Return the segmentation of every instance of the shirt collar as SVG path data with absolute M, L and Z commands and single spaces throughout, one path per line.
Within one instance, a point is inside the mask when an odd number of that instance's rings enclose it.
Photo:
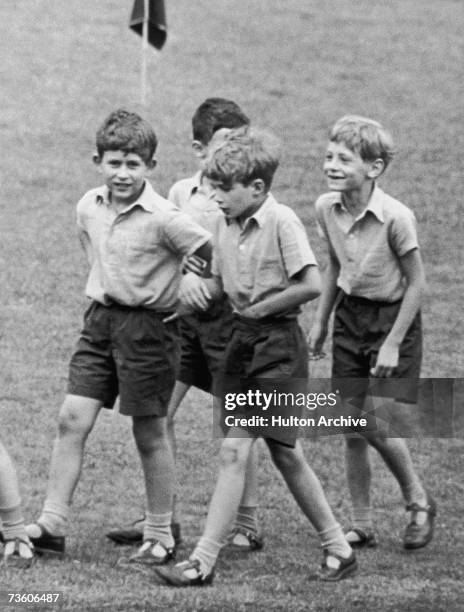
M 248 227 L 249 224 L 253 221 L 258 227 L 262 227 L 268 215 L 270 210 L 276 203 L 275 198 L 269 192 L 265 200 L 255 213 L 248 218 L 244 224 L 244 228 Z
M 156 195 L 152 186 L 149 181 L 145 180 L 144 188 L 138 199 L 126 208 L 124 210 L 129 210 L 137 206 L 142 207 L 146 211 L 151 213 L 155 211 L 154 202 Z M 100 204 L 110 205 L 109 192 L 108 186 L 104 185 L 98 191 L 96 195 L 96 203 L 102 205 Z
M 362 213 L 357 217 L 356 221 L 361 219 L 366 215 L 368 211 L 374 215 L 381 223 L 384 223 L 383 206 L 382 204 L 384 192 L 375 184 L 373 191 L 369 199 L 368 204 Z M 342 194 L 338 192 L 334 192 L 334 205 L 343 210 L 347 210 L 346 209 L 343 204 L 342 199 Z

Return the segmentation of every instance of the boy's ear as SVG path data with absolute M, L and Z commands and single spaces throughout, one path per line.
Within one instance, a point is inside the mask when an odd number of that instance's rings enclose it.
M 385 169 L 385 162 L 380 158 L 377 159 L 370 163 L 370 169 L 368 173 L 368 177 L 372 179 L 376 179 L 381 176 Z
M 153 170 L 156 166 L 157 165 L 157 161 L 155 157 L 152 157 L 152 159 L 148 161 L 146 165 L 149 170 Z
M 206 155 L 207 151 L 207 147 L 202 143 L 198 140 L 193 140 L 192 143 L 192 149 L 195 156 L 200 159 L 204 159 Z
M 95 151 L 92 156 L 92 160 L 95 165 L 99 166 L 101 162 L 101 158 L 99 154 Z
M 253 180 L 251 184 L 252 184 L 253 190 L 254 195 L 259 196 L 266 194 L 266 187 L 264 181 L 258 178 Z

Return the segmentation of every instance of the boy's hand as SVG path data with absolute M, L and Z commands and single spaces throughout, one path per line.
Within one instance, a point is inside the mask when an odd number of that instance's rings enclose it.
M 191 255 L 185 259 L 182 269 L 183 273 L 191 272 L 199 276 L 203 276 L 206 268 L 208 264 L 205 260 L 200 257 L 195 255 Z
M 328 332 L 327 326 L 322 324 L 318 322 L 315 322 L 312 327 L 309 333 L 308 338 L 309 349 L 310 355 L 310 359 L 315 360 L 325 357 L 325 354 L 321 351 Z
M 241 312 L 241 316 L 248 318 L 254 319 L 258 319 L 263 317 L 264 316 L 261 312 L 260 314 L 259 304 L 255 304 L 257 305 L 253 305 L 246 308 Z
M 399 346 L 390 344 L 384 342 L 379 351 L 375 367 L 371 368 L 370 372 L 372 376 L 379 377 L 391 377 L 399 362 Z
M 211 298 L 211 294 L 201 278 L 194 273 L 189 272 L 182 277 L 178 295 L 180 304 L 184 307 L 189 307 L 198 310 L 206 310 L 210 304 Z

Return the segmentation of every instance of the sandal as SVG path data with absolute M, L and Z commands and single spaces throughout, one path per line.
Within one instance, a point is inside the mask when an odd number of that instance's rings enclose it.
M 418 549 L 427 545 L 433 537 L 435 516 L 437 512 L 437 508 L 435 500 L 429 495 L 427 495 L 427 503 L 424 507 L 416 503 L 411 503 L 406 506 L 406 511 L 411 512 L 412 514 L 410 523 L 407 525 L 403 540 L 403 545 L 405 549 Z M 418 512 L 423 512 L 427 515 L 424 523 L 420 525 L 416 522 Z
M 350 527 L 345 533 L 346 540 L 352 548 L 372 548 L 377 547 L 378 543 L 376 533 L 373 531 L 364 531 L 363 529 L 355 527 Z

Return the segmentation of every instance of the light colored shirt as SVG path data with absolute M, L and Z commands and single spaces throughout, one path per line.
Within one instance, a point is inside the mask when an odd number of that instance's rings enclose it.
M 183 256 L 192 254 L 210 239 L 211 235 L 171 203 L 156 193 L 150 183 L 146 180 L 144 190 L 137 201 L 118 212 L 109 200 L 106 185 L 87 192 L 77 205 L 77 225 L 85 233 L 90 249 L 89 257 L 91 266 L 86 289 L 87 296 L 105 305 L 114 302 L 133 307 L 141 306 L 161 312 L 172 311 L 177 303 L 177 295 L 181 276 L 180 265 Z
M 241 225 L 236 219 L 227 221 L 224 216 L 218 218 L 213 236 L 213 253 L 212 274 L 221 277 L 224 290 L 231 302 L 234 310 L 240 314 L 244 309 L 286 289 L 290 283 L 290 279 L 306 267 L 317 264 L 309 243 L 304 226 L 292 209 L 277 202 L 270 193 L 262 206 Z M 296 313 L 300 310 L 296 308 L 292 313 Z
M 327 240 L 331 251 L 340 265 L 340 273 L 336 284 L 347 294 L 377 301 L 393 302 L 402 299 L 406 288 L 406 280 L 403 275 L 399 260 L 405 254 L 418 247 L 415 216 L 410 209 L 375 186 L 367 206 L 357 218 L 353 218 L 344 206 L 340 192 L 329 192 L 319 197 L 315 204 L 317 220 L 322 233 Z
M 211 232 L 213 231 L 217 218 L 223 215 L 220 209 L 214 199 L 212 190 L 206 185 L 202 184 L 200 171 L 192 177 L 180 180 L 173 185 L 169 192 L 168 199 L 184 212 L 189 215 L 204 228 Z

